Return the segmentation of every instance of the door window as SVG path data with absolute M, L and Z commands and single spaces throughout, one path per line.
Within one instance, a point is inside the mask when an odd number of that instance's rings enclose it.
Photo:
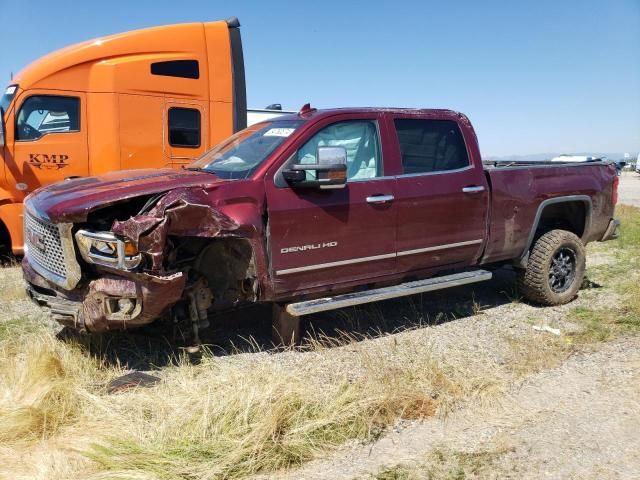
M 168 119 L 169 141 L 170 145 L 175 147 L 190 148 L 196 148 L 200 147 L 201 141 L 201 122 L 200 111 L 196 109 L 172 107 L 168 112 Z
M 447 120 L 396 119 L 395 124 L 402 158 L 403 174 L 410 174 L 428 173 L 455 170 L 468 167 L 470 164 L 464 140 L 456 122 Z
M 80 130 L 80 100 L 76 97 L 68 97 L 43 95 L 41 96 L 32 96 L 26 99 L 20 109 L 16 122 L 16 140 L 23 141 L 35 140 L 49 133 L 59 133 L 76 132 Z
M 382 165 L 377 127 L 375 121 L 358 120 L 339 122 L 329 125 L 317 133 L 299 149 L 297 163 L 304 164 L 317 164 L 317 148 L 323 146 L 336 146 L 345 147 L 347 154 L 347 169 L 348 179 L 352 180 L 373 178 L 382 176 Z M 312 181 L 315 177 L 315 171 L 307 171 L 307 179 Z

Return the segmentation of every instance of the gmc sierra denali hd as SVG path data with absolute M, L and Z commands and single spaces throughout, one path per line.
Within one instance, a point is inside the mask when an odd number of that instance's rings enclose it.
M 120 171 L 97 177 L 75 178 L 41 188 L 27 198 L 24 221 L 27 247 L 22 265 L 30 298 L 50 311 L 56 321 L 80 330 L 97 332 L 138 327 L 162 319 L 186 324 L 198 342 L 198 327 L 207 323 L 208 314 L 251 302 L 271 302 L 274 306 L 274 325 L 281 336 L 296 335 L 300 316 L 325 310 L 487 280 L 493 267 L 510 263 L 517 271 L 521 294 L 539 305 L 563 304 L 576 296 L 585 272 L 585 244 L 615 238 L 618 222 L 613 217 L 618 181 L 614 164 L 604 162 L 558 163 L 483 162 L 472 125 L 465 115 L 448 110 L 360 109 L 317 110 L 306 105 L 297 113 L 256 124 L 231 136 L 184 169 Z

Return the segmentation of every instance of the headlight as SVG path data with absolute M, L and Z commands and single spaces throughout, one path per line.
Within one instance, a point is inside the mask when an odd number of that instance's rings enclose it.
M 133 269 L 139 265 L 142 258 L 135 245 L 128 240 L 123 240 L 118 238 L 110 232 L 95 232 L 87 230 L 79 230 L 75 235 L 76 240 L 81 254 L 84 260 L 89 263 L 113 267 L 125 270 L 129 270 Z

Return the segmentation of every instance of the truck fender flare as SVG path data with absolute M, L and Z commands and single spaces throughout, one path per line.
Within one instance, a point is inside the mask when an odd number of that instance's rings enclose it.
M 585 206 L 585 217 L 584 230 L 581 238 L 584 242 L 588 236 L 590 230 L 592 218 L 592 199 L 587 195 L 571 195 L 569 196 L 555 197 L 542 201 L 538 207 L 527 241 L 525 248 L 522 253 L 514 262 L 515 267 L 525 268 L 528 260 L 530 249 L 533 243 L 538 226 L 543 212 L 546 207 L 553 204 L 573 202 L 583 202 Z

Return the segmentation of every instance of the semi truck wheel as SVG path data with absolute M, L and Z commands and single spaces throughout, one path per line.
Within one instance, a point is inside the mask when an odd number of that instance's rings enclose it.
M 582 283 L 584 277 L 586 258 L 585 248 L 581 240 L 573 233 L 563 230 L 552 230 L 541 236 L 534 244 L 529 256 L 526 268 L 518 271 L 518 284 L 519 290 L 525 298 L 533 302 L 548 306 L 564 304 L 573 299 L 576 295 Z

